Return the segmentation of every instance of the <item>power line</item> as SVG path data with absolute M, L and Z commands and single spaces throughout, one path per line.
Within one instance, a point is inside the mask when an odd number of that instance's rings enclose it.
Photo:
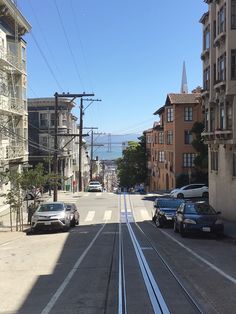
M 30 33 L 36 45 L 40 52 L 40 53 L 44 60 L 49 70 L 57 85 L 60 91 L 63 91 L 63 89 L 57 79 L 55 74 L 54 73 L 54 72 L 49 63 L 45 55 L 39 45 L 32 31 Z
M 66 32 L 61 15 L 58 7 L 57 4 L 56 0 L 54 0 L 54 2 L 59 18 L 63 31 L 66 41 L 69 51 L 71 55 L 72 59 L 75 69 L 77 75 L 81 84 L 83 91 L 84 89 L 84 87 L 81 76 L 80 75 L 76 61 L 73 51 L 70 44 L 69 39 Z

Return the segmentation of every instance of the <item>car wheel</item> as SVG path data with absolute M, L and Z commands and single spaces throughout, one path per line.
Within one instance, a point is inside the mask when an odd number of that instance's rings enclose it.
M 176 222 L 174 220 L 174 232 L 176 233 L 180 231 L 178 230 Z
M 79 225 L 79 218 L 75 223 L 75 225 Z
M 208 192 L 204 192 L 202 195 L 203 198 L 208 198 L 209 194 Z
M 177 193 L 177 198 L 179 199 L 183 199 L 184 197 L 183 193 L 179 193 L 178 195 Z
M 186 237 L 186 232 L 185 232 L 182 224 L 181 223 L 179 231 L 181 236 L 184 237 Z
M 74 216 L 70 223 L 71 228 L 72 227 L 75 227 L 76 223 L 75 217 Z
M 163 224 L 157 217 L 155 223 L 158 228 L 162 228 L 163 226 Z

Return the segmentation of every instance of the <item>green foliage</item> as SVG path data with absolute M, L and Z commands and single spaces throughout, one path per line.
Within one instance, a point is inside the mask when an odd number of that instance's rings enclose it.
M 204 124 L 200 122 L 195 122 L 191 130 L 192 134 L 194 134 L 194 140 L 192 141 L 192 145 L 197 152 L 198 152 L 198 156 L 195 158 L 194 162 L 196 169 L 196 173 L 192 176 L 194 176 L 194 181 L 197 182 L 202 182 L 207 183 L 208 181 L 208 146 L 205 144 L 201 135 L 204 129 Z
M 123 156 L 117 160 L 118 177 L 120 182 L 120 186 L 130 188 L 138 184 L 145 183 L 147 174 L 146 163 L 146 148 L 145 137 L 143 136 L 139 138 L 139 142 L 132 141 L 128 142 L 128 146 L 123 152 Z
M 189 176 L 186 174 L 179 174 L 181 175 L 177 176 L 176 181 L 176 188 L 178 188 L 189 184 Z

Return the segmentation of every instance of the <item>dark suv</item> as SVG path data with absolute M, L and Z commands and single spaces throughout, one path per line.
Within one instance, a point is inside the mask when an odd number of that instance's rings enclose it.
M 154 202 L 154 206 L 155 210 L 153 218 L 154 223 L 155 221 L 156 226 L 161 228 L 165 225 L 169 224 L 173 224 L 173 222 L 174 216 L 178 207 L 184 202 L 182 199 L 162 198 L 157 198 Z

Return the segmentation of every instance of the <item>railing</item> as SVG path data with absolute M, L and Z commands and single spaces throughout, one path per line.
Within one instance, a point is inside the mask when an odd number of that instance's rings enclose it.
M 13 98 L 9 97 L 9 98 L 2 96 L 0 96 L 0 110 L 7 111 L 11 113 L 20 114 L 22 115 L 24 111 L 24 107 L 23 100 L 22 100 L 18 98 Z
M 15 69 L 21 72 L 25 72 L 25 68 L 22 61 L 19 61 L 18 57 L 12 53 L 6 52 L 2 49 L 0 49 L 0 60 L 3 60 L 4 62 L 4 66 L 9 66 L 11 71 Z
M 22 158 L 24 155 L 24 147 L 22 146 L 0 146 L 0 159 L 3 160 L 11 160 L 19 158 Z

